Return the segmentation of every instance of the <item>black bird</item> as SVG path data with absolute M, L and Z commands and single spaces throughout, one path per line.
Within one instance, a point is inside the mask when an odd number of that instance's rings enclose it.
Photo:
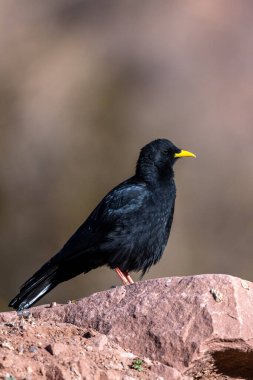
M 32 305 L 61 282 L 66 281 L 82 273 L 86 273 L 98 267 L 106 265 L 115 270 L 125 284 L 134 283 L 128 272 L 135 271 L 144 273 L 161 258 L 169 236 L 173 219 L 174 207 L 176 195 L 173 166 L 176 160 L 181 157 L 196 157 L 193 153 L 177 148 L 173 143 L 166 139 L 158 139 L 151 142 L 142 148 L 137 162 L 135 175 L 120 184 L 107 194 L 86 220 L 66 243 L 60 251 L 47 262 L 29 279 L 22 286 L 18 295 L 8 305 L 20 311 Z

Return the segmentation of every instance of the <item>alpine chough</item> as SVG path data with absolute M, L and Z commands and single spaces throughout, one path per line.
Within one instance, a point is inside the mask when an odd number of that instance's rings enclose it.
M 135 174 L 117 186 L 108 193 L 84 222 L 64 245 L 62 249 L 47 262 L 29 279 L 21 286 L 19 294 L 8 305 L 18 310 L 22 310 L 31 306 L 60 283 L 68 280 L 82 273 L 86 273 L 98 267 L 106 265 L 115 270 L 125 285 L 133 282 L 128 272 L 135 271 L 145 273 L 149 268 L 160 260 L 168 240 L 172 224 L 176 194 L 173 166 L 177 159 L 181 157 L 196 157 L 193 153 L 178 148 L 170 141 L 166 139 L 158 139 L 151 142 L 142 148 L 137 162 Z

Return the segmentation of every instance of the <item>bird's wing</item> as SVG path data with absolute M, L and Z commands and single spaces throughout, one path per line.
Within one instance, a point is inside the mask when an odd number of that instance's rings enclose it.
M 108 224 L 127 218 L 132 214 L 140 211 L 149 195 L 148 191 L 145 184 L 137 184 L 125 182 L 114 189 L 104 198 L 100 205 L 99 222 L 103 224 L 103 223 Z
M 53 258 L 57 261 L 68 261 L 72 259 L 76 256 L 82 255 L 86 252 L 96 251 L 107 240 L 108 236 L 112 237 L 117 228 L 125 222 L 131 223 L 131 214 L 140 213 L 144 206 L 146 198 L 150 195 L 145 184 L 139 183 L 135 183 L 130 180 L 128 180 L 119 185 L 106 195 L 82 225 L 77 230 L 67 242 L 59 253 Z

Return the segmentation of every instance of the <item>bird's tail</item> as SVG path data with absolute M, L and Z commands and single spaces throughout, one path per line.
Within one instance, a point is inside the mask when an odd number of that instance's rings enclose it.
M 44 265 L 28 280 L 23 284 L 18 295 L 9 303 L 9 307 L 12 307 L 20 311 L 29 307 L 36 302 L 43 296 L 56 286 L 59 282 L 57 274 L 58 267 L 50 261 Z

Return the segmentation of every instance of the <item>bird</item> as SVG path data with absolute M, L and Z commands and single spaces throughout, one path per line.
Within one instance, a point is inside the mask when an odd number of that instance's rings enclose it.
M 129 273 L 142 271 L 142 277 L 150 267 L 158 262 L 161 258 L 169 237 L 173 220 L 176 195 L 176 189 L 174 177 L 174 164 L 180 157 L 197 157 L 193 153 L 179 148 L 167 139 L 162 138 L 151 141 L 140 150 L 134 175 L 111 190 L 100 202 L 83 223 L 56 254 L 28 279 L 21 287 L 17 296 L 10 301 L 9 306 L 19 311 L 29 308 L 59 284 L 72 278 L 82 273 L 86 273 L 101 266 L 107 266 L 112 269 L 118 274 L 124 285 L 128 285 L 134 282 Z

